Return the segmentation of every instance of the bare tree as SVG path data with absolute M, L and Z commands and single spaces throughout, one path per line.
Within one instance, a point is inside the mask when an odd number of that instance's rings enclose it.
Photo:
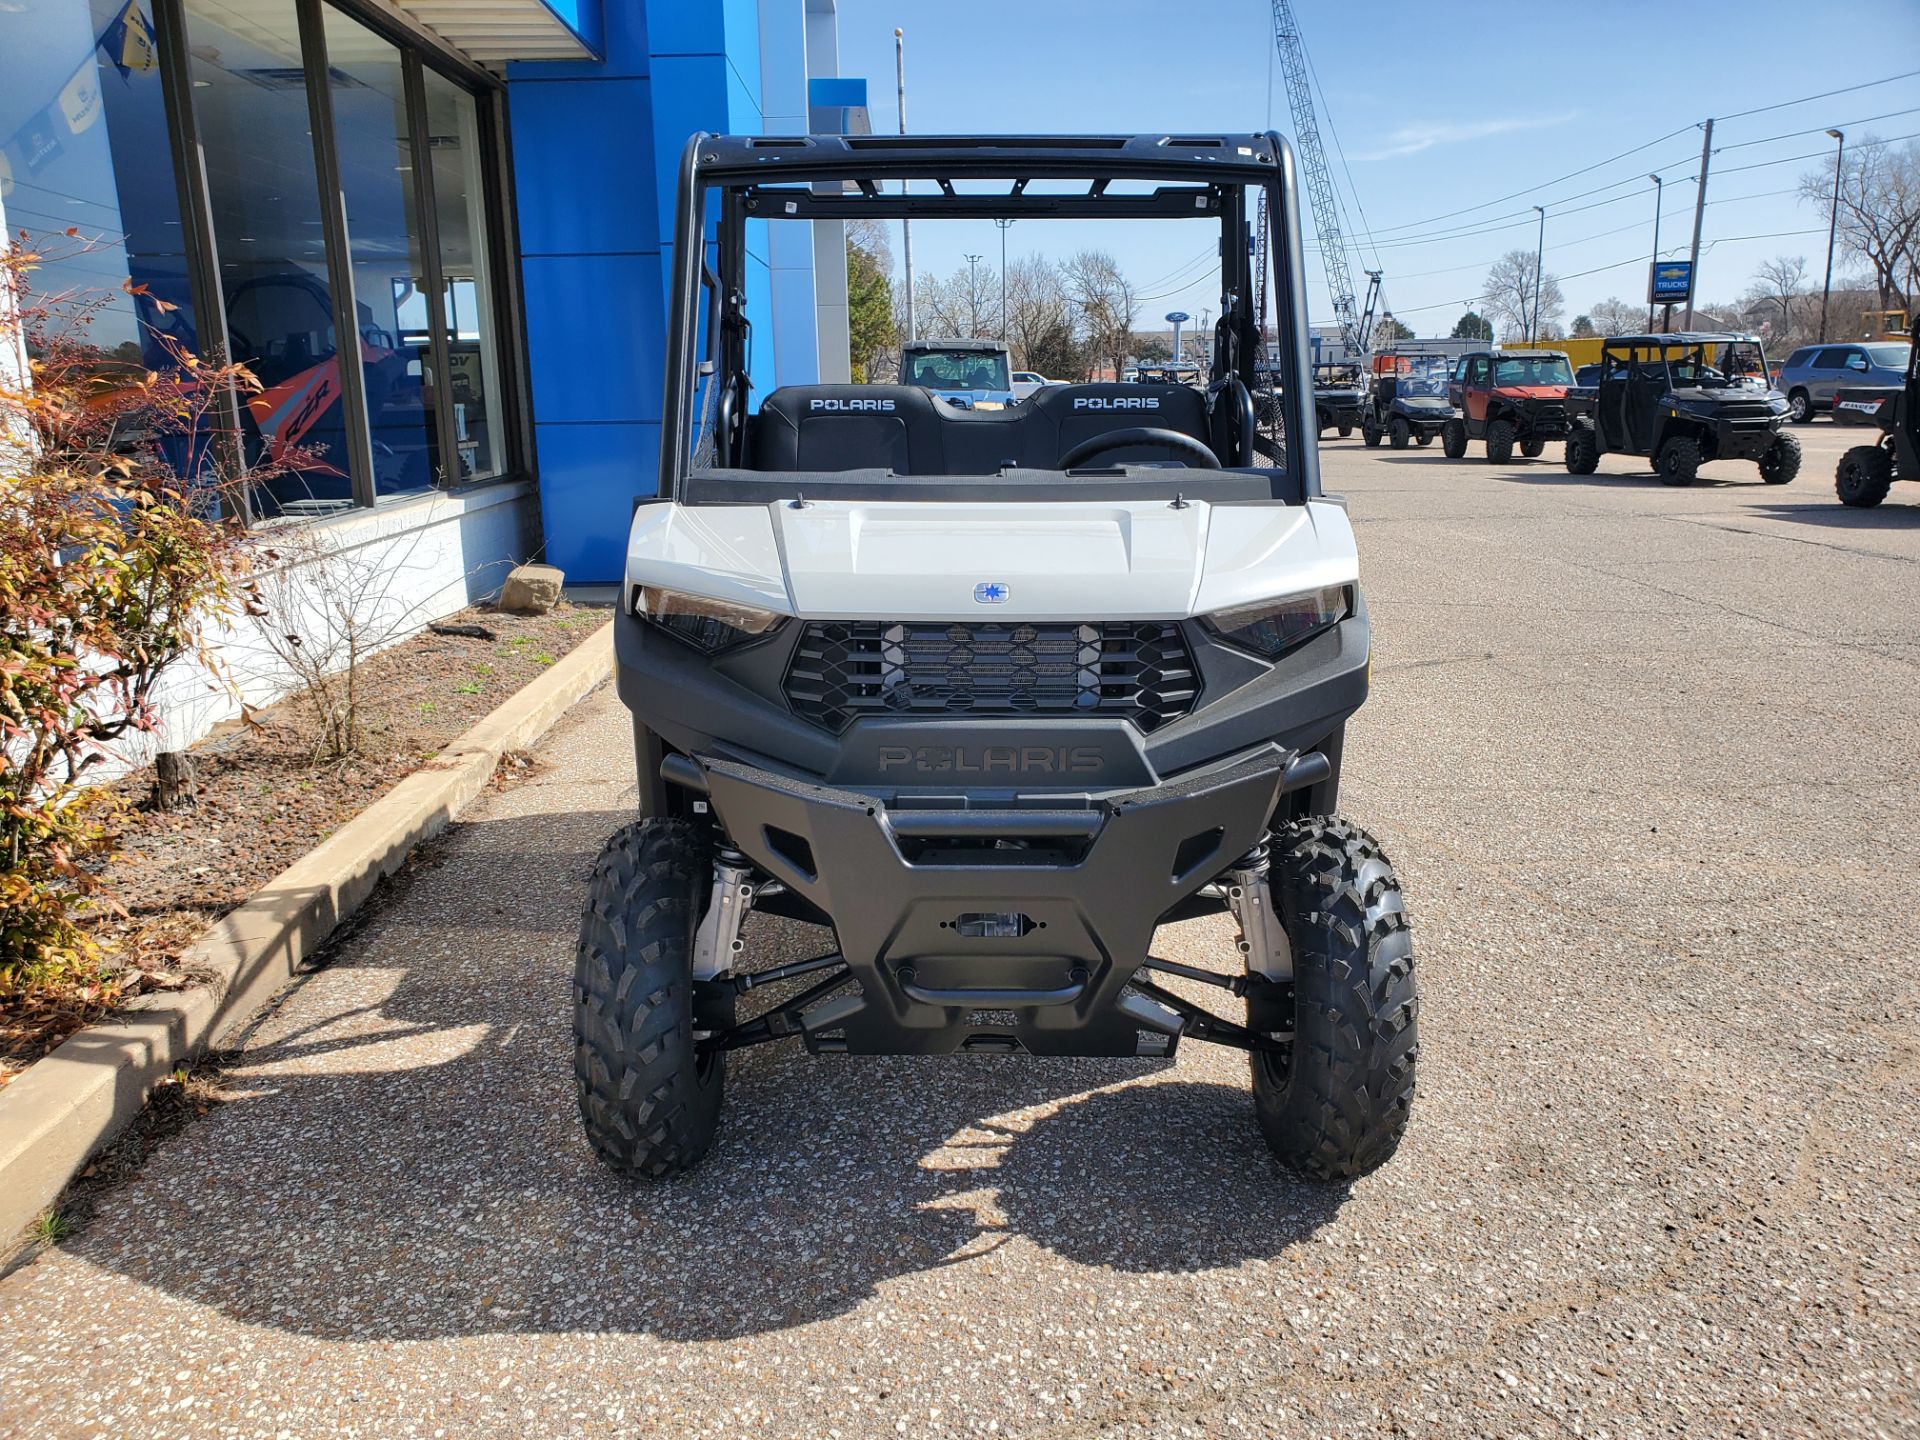
M 1534 314 L 1535 296 L 1536 258 L 1535 253 L 1517 249 L 1507 253 L 1489 272 L 1484 286 L 1482 304 L 1488 315 L 1500 323 L 1504 339 L 1546 338 L 1550 325 L 1557 334 L 1557 322 L 1564 309 L 1564 298 L 1556 277 L 1549 273 L 1542 278 L 1538 291 L 1539 315 Z
M 1062 378 L 1079 372 L 1080 358 L 1073 334 L 1073 304 L 1059 266 L 1036 253 L 1010 263 L 1007 276 L 1007 339 L 1015 368 Z
M 1765 316 L 1776 340 L 1790 344 L 1800 329 L 1796 323 L 1802 315 L 1802 302 L 1807 299 L 1807 263 L 1804 257 L 1777 256 L 1759 265 L 1743 301 L 1749 314 L 1759 313 Z
M 265 647 L 293 678 L 318 723 L 312 752 L 315 762 L 343 760 L 359 752 L 365 738 L 361 702 L 362 666 L 375 655 L 420 628 L 430 617 L 426 608 L 439 599 L 438 588 L 419 584 L 431 567 L 415 556 L 429 530 L 425 526 L 391 542 L 341 546 L 316 527 L 290 528 L 274 537 L 273 566 L 259 581 L 262 610 L 251 619 Z
M 1603 337 L 1614 337 L 1640 333 L 1645 327 L 1645 313 L 1642 308 L 1616 297 L 1610 297 L 1594 305 L 1588 313 L 1594 329 Z
M 1075 307 L 1077 323 L 1091 360 L 1100 365 L 1110 365 L 1116 377 L 1121 373 L 1133 340 L 1133 326 L 1137 308 L 1136 290 L 1113 257 L 1104 251 L 1087 250 L 1076 253 L 1063 267 L 1065 285 Z
M 1872 269 L 1881 309 L 1910 308 L 1910 301 L 1920 298 L 1920 142 L 1911 141 L 1899 150 L 1871 135 L 1846 149 L 1839 176 L 1836 243 L 1842 252 L 1863 258 Z M 1834 204 L 1835 176 L 1832 166 L 1802 174 L 1799 187 L 1802 197 L 1825 213 Z
M 980 267 L 962 264 L 950 276 L 917 278 L 916 297 L 920 313 L 922 338 L 997 338 L 998 300 L 997 275 L 982 275 Z

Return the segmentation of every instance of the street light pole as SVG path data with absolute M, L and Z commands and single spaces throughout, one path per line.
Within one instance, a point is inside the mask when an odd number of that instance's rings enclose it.
M 1655 304 L 1653 297 L 1653 287 L 1654 273 L 1658 266 L 1663 181 L 1661 176 L 1653 174 L 1648 177 L 1656 185 L 1656 204 L 1652 255 L 1649 276 L 1648 331 L 1653 330 Z
M 996 218 L 994 222 L 1000 231 L 1001 245 L 1000 280 L 1000 337 L 1005 343 L 1008 339 L 1007 268 L 1007 231 L 1016 220 L 1010 217 Z
M 1536 256 L 1536 267 L 1532 321 L 1529 344 L 1537 344 L 1540 325 L 1540 311 L 1544 249 L 1544 229 L 1545 211 L 1542 206 L 1536 205 L 1532 207 L 1540 214 L 1539 237 Z
M 902 216 L 903 258 L 907 315 L 908 341 L 917 340 L 917 314 L 915 304 L 910 220 Z M 895 27 L 898 124 L 899 134 L 907 134 L 904 80 L 904 51 L 903 28 Z M 901 193 L 903 197 L 908 194 L 909 183 L 904 177 L 901 182 Z
M 1826 134 L 1837 141 L 1825 278 L 1823 285 L 1821 316 L 1818 339 L 1824 344 L 1828 336 L 1828 310 L 1837 224 L 1837 208 L 1842 176 L 1842 164 L 1844 153 L 1844 133 L 1837 129 L 1829 129 Z
M 971 333 L 968 338 L 978 338 L 979 325 L 978 318 L 977 285 L 977 263 L 982 257 L 977 254 L 963 254 L 969 265 L 969 326 Z

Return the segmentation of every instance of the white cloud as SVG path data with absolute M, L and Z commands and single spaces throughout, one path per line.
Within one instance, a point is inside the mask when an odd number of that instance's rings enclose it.
M 1550 127 L 1566 123 L 1576 118 L 1577 111 L 1548 115 L 1525 115 L 1468 122 L 1436 121 L 1403 125 L 1386 136 L 1374 149 L 1356 154 L 1353 158 L 1360 161 L 1374 161 L 1416 154 L 1440 145 L 1479 139 L 1506 133 Z

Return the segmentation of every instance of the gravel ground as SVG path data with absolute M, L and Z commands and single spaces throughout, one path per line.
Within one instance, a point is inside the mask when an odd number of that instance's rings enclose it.
M 0 1281 L 0 1434 L 27 1436 L 1373 1436 L 1883 1436 L 1920 1434 L 1920 1121 L 1912 912 L 1920 891 L 1914 616 L 1920 593 L 1920 487 L 1865 515 L 1831 500 L 1835 432 L 1814 426 L 1802 481 L 1766 490 L 1743 465 L 1676 492 L 1616 461 L 1579 480 L 1550 460 L 1501 468 L 1331 442 L 1327 481 L 1351 496 L 1376 623 L 1375 695 L 1350 730 L 1345 809 L 1383 835 L 1406 878 L 1424 991 L 1422 1078 L 1408 1139 L 1388 1167 L 1346 1189 L 1311 1188 L 1275 1171 L 1253 1129 L 1244 1058 L 1193 1044 L 1174 1063 L 808 1058 L 790 1043 L 740 1056 L 720 1147 L 697 1175 L 655 1188 L 618 1182 L 591 1161 L 571 1113 L 567 996 L 575 915 L 594 852 L 633 801 L 625 721 L 607 692 L 588 700 L 543 747 L 552 769 L 483 803 L 256 1032 L 216 1106 L 108 1195 L 80 1234 Z M 1230 930 L 1202 920 L 1163 938 L 1174 957 L 1226 965 Z M 819 944 L 804 927 L 753 921 L 750 943 L 791 959 Z

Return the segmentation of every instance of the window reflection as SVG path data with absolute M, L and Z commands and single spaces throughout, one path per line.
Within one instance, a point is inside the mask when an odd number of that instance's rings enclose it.
M 401 51 L 341 13 L 330 9 L 323 13 L 334 125 L 356 297 L 362 318 L 361 354 L 372 445 L 375 499 L 420 492 L 444 481 L 446 470 L 439 453 L 435 411 L 443 390 L 434 374 L 430 336 L 426 324 L 424 252 Z
M 88 335 L 107 356 L 155 368 L 166 361 L 165 336 L 196 349 L 192 302 L 148 0 L 43 0 L 33 5 L 0 5 L 0 209 L 9 239 L 24 231 L 45 259 L 31 281 L 39 296 L 67 296 L 93 307 Z
M 255 496 L 264 513 L 313 514 L 346 507 L 353 502 L 339 364 L 294 0 L 185 0 L 193 96 L 204 151 L 230 343 L 235 357 L 252 368 L 266 389 L 247 404 L 245 420 L 256 448 L 299 465 Z
M 475 98 L 430 70 L 424 77 L 434 199 L 444 286 L 441 306 L 449 336 L 449 395 L 459 456 L 458 478 L 469 479 L 498 473 L 502 467 L 498 418 L 502 413 L 488 262 L 478 114 Z

